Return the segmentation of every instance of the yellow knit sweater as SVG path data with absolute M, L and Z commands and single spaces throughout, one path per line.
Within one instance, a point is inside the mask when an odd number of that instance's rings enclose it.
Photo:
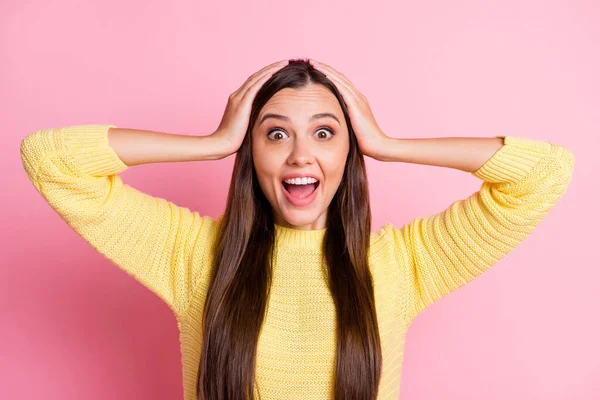
M 373 278 L 383 357 L 383 365 L 378 400 L 394 400 L 398 398 L 406 332 L 413 319 L 432 303 L 476 278 L 521 243 L 564 194 L 571 179 L 574 166 L 574 154 L 565 147 L 548 142 L 513 136 L 497 136 L 505 139 L 503 147 L 472 175 L 483 180 L 480 190 L 451 204 L 443 211 L 398 227 L 388 224 L 370 235 L 369 263 Z M 153 197 L 123 183 L 118 174 L 128 168 L 109 145 L 107 133 L 110 125 L 80 125 L 32 132 L 22 140 L 21 149 L 22 164 L 34 186 L 55 211 L 85 240 L 108 259 L 162 299 L 174 312 L 179 327 L 185 400 L 195 400 L 197 375 L 201 346 L 201 322 L 216 235 L 221 219 L 203 216 L 158 197 Z M 264 399 L 332 399 L 335 360 L 335 307 L 322 275 L 320 246 L 325 230 L 301 231 L 276 225 L 275 264 L 268 309 L 258 342 L 255 391 Z

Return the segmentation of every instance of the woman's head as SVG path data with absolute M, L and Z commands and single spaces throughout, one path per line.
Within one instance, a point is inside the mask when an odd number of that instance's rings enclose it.
M 254 99 L 247 136 L 237 153 L 244 153 L 243 160 L 250 152 L 257 182 L 272 209 L 274 223 L 298 229 L 321 229 L 326 226 L 327 210 L 351 165 L 363 164 L 343 99 L 335 85 L 322 73 L 303 60 L 292 60 L 289 64 L 275 73 L 259 90 Z M 285 182 L 285 177 L 311 176 L 319 182 L 306 185 L 295 185 Z M 249 169 L 248 165 L 239 167 Z
M 336 308 L 337 356 L 335 379 L 335 399 L 376 399 L 381 367 L 381 353 L 372 282 L 368 264 L 371 218 L 365 164 L 350 122 L 346 105 L 334 83 L 304 60 L 291 60 L 289 64 L 276 72 L 257 92 L 253 102 L 247 132 L 236 155 L 226 208 L 220 224 L 215 250 L 215 264 L 212 271 L 203 316 L 203 340 L 197 387 L 199 399 L 240 399 L 253 398 L 256 346 L 267 303 L 272 273 L 273 248 L 275 244 L 275 224 L 300 229 L 326 229 L 321 247 L 327 266 L 327 283 Z M 311 175 L 319 181 L 314 187 L 292 188 L 282 181 L 290 175 Z M 314 190 L 312 202 L 306 205 L 294 205 L 303 201 L 289 196 L 303 197 L 302 190 Z M 325 118 L 312 118 L 319 114 L 332 114 Z
M 321 73 L 304 64 L 291 64 L 263 86 L 263 91 L 258 93 L 256 107 L 261 107 L 251 130 L 252 159 L 259 185 L 271 205 L 275 223 L 298 229 L 323 229 L 326 225 L 327 209 L 339 187 L 345 171 L 350 145 L 349 133 L 344 112 L 334 88 L 329 87 Z M 289 177 L 311 177 L 317 182 L 304 185 L 290 184 Z

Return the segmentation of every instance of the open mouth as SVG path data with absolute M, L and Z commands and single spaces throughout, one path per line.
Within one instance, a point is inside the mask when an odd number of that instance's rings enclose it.
M 282 185 L 284 189 L 287 193 L 291 197 L 298 200 L 305 199 L 312 195 L 320 185 L 320 181 L 317 180 L 315 183 L 299 184 L 292 184 L 282 181 Z

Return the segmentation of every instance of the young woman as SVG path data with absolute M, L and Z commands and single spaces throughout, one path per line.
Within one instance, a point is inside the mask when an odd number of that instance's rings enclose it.
M 366 99 L 346 77 L 329 66 L 312 61 L 294 60 L 275 63 L 256 72 L 230 97 L 221 123 L 213 134 L 198 137 L 118 128 L 113 125 L 82 125 L 36 131 L 25 137 L 20 146 L 24 167 L 36 189 L 74 230 L 97 250 L 164 300 L 175 314 L 180 332 L 185 399 L 394 399 L 398 398 L 405 334 L 414 317 L 437 300 L 476 278 L 521 243 L 565 193 L 573 172 L 574 156 L 565 146 L 523 137 L 404 139 L 390 138 L 379 129 Z M 399 227 L 389 224 L 371 233 L 371 218 L 364 155 L 383 161 L 408 162 L 461 169 L 483 180 L 480 190 L 465 199 L 455 201 L 443 211 Z M 139 191 L 123 183 L 118 174 L 133 165 L 156 162 L 214 160 L 237 153 L 224 215 L 214 219 Z

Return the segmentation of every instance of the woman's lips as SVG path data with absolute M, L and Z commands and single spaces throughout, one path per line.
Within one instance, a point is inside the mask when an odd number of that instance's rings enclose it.
M 282 181 L 281 185 L 285 196 L 288 201 L 293 205 L 299 207 L 306 206 L 312 203 L 315 199 L 317 195 L 318 190 L 320 186 L 320 180 L 315 185 L 315 190 L 308 196 L 304 198 L 298 198 L 291 195 L 287 190 L 283 181 Z

